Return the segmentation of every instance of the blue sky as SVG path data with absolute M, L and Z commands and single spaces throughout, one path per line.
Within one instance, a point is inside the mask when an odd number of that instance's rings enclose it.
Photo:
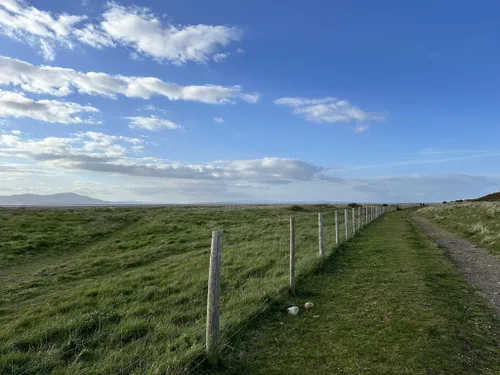
M 80 2 L 4 0 L 0 2 L 0 138 L 0 194 L 74 192 L 112 200 L 137 200 L 175 203 L 221 201 L 436 201 L 473 197 L 500 189 L 497 90 L 500 70 L 499 29 L 495 17 L 500 9 L 498 2 L 481 1 L 470 4 L 442 1 L 401 2 L 261 1 L 245 2 L 223 1 L 125 1 L 104 3 L 90 0 Z

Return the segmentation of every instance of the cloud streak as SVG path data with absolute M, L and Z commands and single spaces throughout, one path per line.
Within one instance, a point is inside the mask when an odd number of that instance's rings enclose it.
M 428 164 L 443 163 L 462 160 L 481 158 L 488 157 L 493 157 L 500 156 L 500 152 L 496 152 L 492 153 L 488 153 L 475 155 L 470 155 L 466 156 L 449 158 L 431 159 L 416 160 L 412 160 L 397 162 L 357 166 L 342 168 L 335 169 L 335 171 L 362 170 L 363 169 L 375 169 L 379 168 L 392 167 L 413 165 Z
M 96 113 L 100 111 L 96 108 L 91 106 L 86 106 L 71 102 L 67 102 L 52 100 L 35 100 L 28 98 L 23 94 L 14 92 L 0 90 L 0 117 L 7 118 L 28 118 L 50 123 L 75 124 L 100 124 L 101 122 L 91 117 L 81 117 L 80 113 Z
M 174 83 L 166 82 L 154 77 L 140 77 L 116 75 L 111 75 L 100 72 L 81 72 L 67 68 L 48 66 L 39 66 L 23 61 L 0 55 L 0 85 L 18 87 L 28 92 L 63 97 L 76 92 L 83 94 L 112 98 L 116 98 L 120 95 L 131 98 L 149 99 L 153 96 L 161 96 L 173 101 L 179 100 L 199 102 L 209 104 L 227 104 L 234 103 L 237 99 L 252 103 L 258 102 L 259 96 L 255 93 L 251 94 L 243 93 L 241 86 L 202 85 L 182 86 Z
M 28 139 L 12 134 L 0 134 L 0 155 L 28 159 L 47 167 L 78 171 L 86 171 L 129 176 L 185 180 L 218 181 L 223 184 L 240 182 L 269 185 L 280 185 L 303 181 L 324 180 L 329 179 L 324 174 L 325 169 L 313 164 L 295 159 L 272 157 L 248 160 L 215 161 L 211 163 L 198 165 L 169 162 L 162 159 L 150 157 L 135 157 L 135 153 L 143 150 L 144 141 L 140 139 L 114 136 L 96 132 L 83 132 L 65 138 L 51 137 L 40 139 Z
M 129 121 L 129 127 L 135 129 L 142 129 L 152 131 L 159 131 L 163 129 L 169 129 L 173 130 L 182 128 L 183 127 L 171 121 L 166 119 L 162 119 L 156 116 L 152 115 L 148 117 L 134 116 L 126 117 Z
M 368 127 L 367 122 L 374 121 L 385 121 L 385 116 L 379 113 L 366 112 L 358 107 L 354 106 L 349 102 L 345 100 L 341 100 L 331 97 L 312 99 L 296 97 L 283 97 L 273 101 L 277 105 L 284 106 L 292 108 L 294 114 L 304 118 L 307 122 L 322 123 L 357 123 L 356 132 L 360 132 L 365 131 Z

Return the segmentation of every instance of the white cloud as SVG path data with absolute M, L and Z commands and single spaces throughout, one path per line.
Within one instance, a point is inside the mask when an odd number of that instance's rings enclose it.
M 154 112 L 158 112 L 164 114 L 169 114 L 170 112 L 170 111 L 160 108 L 150 104 L 151 105 L 145 105 L 144 107 L 140 108 L 145 111 Z
M 129 127 L 136 129 L 143 129 L 153 131 L 158 131 L 162 129 L 181 129 L 181 126 L 171 121 L 166 119 L 162 119 L 156 116 L 152 115 L 148 117 L 132 116 L 126 117 L 130 123 Z
M 28 92 L 58 96 L 66 96 L 76 91 L 82 94 L 94 95 L 115 98 L 119 95 L 123 95 L 127 97 L 148 99 L 155 95 L 165 97 L 171 100 L 178 100 L 195 101 L 210 104 L 223 104 L 232 103 L 238 99 L 254 104 L 259 98 L 259 94 L 244 94 L 241 87 L 237 85 L 228 87 L 215 85 L 191 86 L 181 86 L 174 83 L 166 82 L 154 77 L 140 77 L 116 75 L 110 75 L 100 72 L 90 72 L 84 73 L 72 69 L 49 66 L 39 66 L 23 61 L 0 55 L 0 85 L 9 85 L 19 87 Z
M 113 48 L 120 46 L 131 48 L 135 51 L 131 56 L 146 56 L 162 62 L 168 62 L 179 65 L 189 62 L 205 63 L 211 59 L 217 61 L 223 53 L 218 50 L 242 38 L 243 32 L 242 28 L 217 25 L 180 25 L 164 22 L 147 8 L 120 5 L 114 2 L 108 2 L 100 22 L 81 24 L 89 18 L 85 15 L 53 14 L 36 8 L 21 0 L 1 0 L 0 5 L 0 32 L 12 38 L 28 43 L 33 46 L 40 46 L 44 58 L 50 62 L 55 56 L 54 48 L 55 44 L 72 49 L 77 42 L 96 48 Z
M 228 58 L 230 55 L 230 53 L 218 53 L 213 56 L 213 60 L 216 62 L 221 62 Z
M 176 64 L 183 64 L 189 61 L 201 63 L 206 63 L 219 47 L 224 47 L 234 41 L 240 40 L 243 33 L 241 29 L 236 27 L 216 26 L 199 24 L 195 25 L 175 25 L 163 22 L 146 8 L 130 7 L 121 6 L 116 3 L 108 3 L 108 7 L 102 16 L 103 20 L 100 25 L 101 29 L 114 40 L 124 46 L 134 48 L 137 53 L 146 55 L 160 61 L 167 61 Z
M 82 16 L 63 14 L 53 16 L 50 12 L 39 10 L 21 1 L 13 0 L 3 0 L 0 4 L 0 32 L 8 36 L 28 43 L 34 46 L 41 46 L 42 55 L 49 61 L 54 58 L 53 44 L 60 44 L 71 48 L 73 44 L 71 40 L 71 35 L 76 25 L 86 19 L 86 16 Z
M 224 119 L 223 119 L 219 117 L 215 117 L 213 118 L 214 122 L 215 122 L 220 124 L 225 122 Z
M 48 43 L 45 40 L 41 39 L 40 42 L 40 52 L 44 59 L 44 60 L 49 61 L 53 61 L 55 58 L 55 52 L 53 47 Z
M 135 148 L 145 145 L 142 139 L 113 136 L 95 132 L 86 132 L 63 138 L 51 137 L 40 139 L 27 139 L 20 136 L 9 134 L 0 134 L 0 155 L 28 159 L 42 166 L 66 170 L 94 172 L 116 175 L 184 180 L 209 181 L 218 181 L 222 184 L 248 183 L 270 185 L 281 185 L 299 181 L 323 180 L 327 179 L 323 174 L 324 169 L 307 162 L 294 159 L 271 157 L 261 159 L 249 160 L 217 161 L 212 163 L 195 165 L 177 163 L 151 157 L 134 157 Z
M 324 123 L 351 122 L 364 123 L 368 121 L 381 121 L 385 120 L 384 115 L 377 113 L 370 113 L 354 106 L 346 100 L 339 100 L 333 97 L 329 97 L 318 99 L 312 99 L 293 97 L 284 97 L 274 101 L 275 104 L 291 107 L 294 114 L 304 117 L 308 122 Z M 358 125 L 357 131 L 362 131 L 367 129 L 367 124 Z
M 96 124 L 100 122 L 90 117 L 84 118 L 78 116 L 82 113 L 99 112 L 97 108 L 90 106 L 84 106 L 76 103 L 51 100 L 34 100 L 26 97 L 24 94 L 0 90 L 0 117 L 7 118 L 11 117 L 16 118 L 29 118 L 46 122 L 52 123 L 75 124 L 79 123 Z
M 253 104 L 257 103 L 260 99 L 260 94 L 256 93 L 251 93 L 253 94 L 242 94 L 241 99 L 251 104 Z
M 87 24 L 84 28 L 74 30 L 74 35 L 82 42 L 91 46 L 95 48 L 100 49 L 104 47 L 114 47 L 116 46 L 114 42 L 111 37 L 91 24 Z
M 358 125 L 357 127 L 356 125 L 355 131 L 356 133 L 360 133 L 365 131 L 369 128 L 368 125 Z

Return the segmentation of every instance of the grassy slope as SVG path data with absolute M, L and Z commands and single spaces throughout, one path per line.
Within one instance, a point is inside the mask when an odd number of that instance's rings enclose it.
M 317 263 L 317 211 L 325 213 L 326 241 L 330 252 L 334 243 L 333 206 L 311 207 L 304 211 L 293 211 L 282 207 L 187 207 L 108 209 L 82 209 L 69 211 L 62 209 L 0 209 L 2 232 L 0 239 L 0 256 L 8 267 L 0 270 L 0 373 L 17 374 L 65 374 L 69 373 L 112 374 L 158 373 L 174 374 L 191 359 L 203 352 L 206 289 L 211 229 L 224 229 L 224 241 L 221 324 L 223 339 L 287 284 L 288 266 L 288 217 L 296 216 L 298 272 L 305 272 Z
M 395 212 L 366 228 L 360 236 L 346 245 L 344 249 L 326 262 L 321 270 L 303 279 L 299 285 L 297 298 L 284 298 L 267 313 L 255 320 L 224 354 L 223 367 L 216 374 L 270 375 L 275 374 L 355 374 L 359 373 L 382 374 L 500 374 L 500 321 L 492 316 L 485 303 L 462 279 L 440 248 L 431 243 L 410 224 L 407 212 Z M 301 305 L 308 300 L 315 302 L 315 309 L 304 311 L 296 317 L 288 316 L 284 310 L 293 303 Z
M 466 203 L 455 203 L 443 204 L 436 206 L 430 206 L 418 211 L 420 215 L 448 229 L 454 233 L 469 240 L 477 245 L 488 249 L 493 254 L 500 254 L 500 202 L 468 202 Z
M 495 192 L 481 197 L 475 200 L 478 201 L 486 201 L 499 202 L 500 200 L 500 192 Z

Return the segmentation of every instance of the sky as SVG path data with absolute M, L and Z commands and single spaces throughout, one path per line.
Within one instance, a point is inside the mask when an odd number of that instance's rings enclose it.
M 496 1 L 457 2 L 451 1 L 293 1 L 172 0 L 165 3 L 141 0 L 106 2 L 91 0 L 76 1 L 0 0 L 0 195 L 72 192 L 106 200 L 174 203 L 330 201 L 373 202 L 427 202 L 472 198 L 500 190 L 499 100 L 500 62 L 500 27 L 497 21 L 500 4 Z

